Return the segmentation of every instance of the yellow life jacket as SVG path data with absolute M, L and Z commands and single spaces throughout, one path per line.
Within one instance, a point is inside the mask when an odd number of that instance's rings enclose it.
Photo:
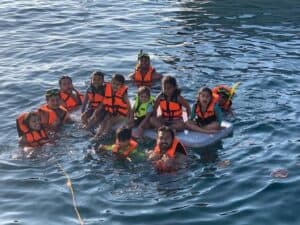
M 136 118 L 140 118 L 146 115 L 147 113 L 147 109 L 149 105 L 150 103 L 150 105 L 154 106 L 155 98 L 152 96 L 150 96 L 149 100 L 147 102 L 143 103 L 140 102 L 138 95 L 135 96 L 134 109 L 134 115 Z

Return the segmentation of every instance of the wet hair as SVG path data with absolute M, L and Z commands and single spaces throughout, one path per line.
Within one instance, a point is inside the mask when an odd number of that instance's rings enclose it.
M 149 54 L 145 53 L 143 53 L 142 49 L 139 53 L 137 58 L 136 69 L 137 71 L 140 67 L 140 62 L 143 58 L 149 61 L 149 65 L 150 63 L 150 58 Z
M 150 96 L 151 92 L 150 88 L 146 86 L 142 86 L 138 88 L 138 92 L 137 92 L 139 96 L 144 93 L 148 96 Z
M 118 140 L 119 141 L 124 142 L 122 141 L 127 141 L 131 139 L 131 129 L 126 127 L 121 127 L 117 129 L 116 132 L 116 137 Z
M 162 78 L 161 85 L 164 90 L 164 86 L 167 84 L 169 84 L 173 86 L 173 88 L 174 86 L 176 90 L 175 91 L 175 92 L 178 96 L 181 92 L 182 91 L 178 88 L 176 78 L 171 76 L 165 76 Z
M 140 60 L 143 58 L 149 60 L 150 62 L 150 56 L 146 53 L 141 54 L 138 58 Z
M 104 78 L 104 73 L 100 71 L 94 71 L 93 73 L 92 71 L 91 78 L 95 76 L 98 76 L 102 78 L 103 80 Z
M 168 132 L 172 135 L 171 136 L 173 140 L 175 136 L 174 132 L 170 127 L 166 126 L 162 126 L 158 128 L 157 133 L 162 132 L 163 133 Z
M 59 86 L 61 86 L 62 80 L 66 79 L 71 81 L 72 83 L 72 78 L 70 76 L 64 75 L 60 77 L 59 82 Z
M 47 90 L 45 94 L 46 98 L 46 100 L 49 100 L 50 97 L 55 96 L 59 96 L 60 92 L 60 90 L 58 89 L 51 89 Z
M 140 50 L 140 52 L 138 54 L 138 60 L 141 60 L 143 58 L 148 59 L 150 62 L 150 58 L 149 54 L 148 54 L 144 52 L 142 51 L 144 50 Z
M 218 91 L 218 94 L 221 96 L 223 97 L 221 98 L 228 99 L 230 95 L 230 91 L 224 88 L 220 88 Z
M 125 83 L 125 79 L 123 75 L 119 74 L 115 74 L 112 76 L 112 80 L 118 81 L 119 83 L 124 84 Z
M 209 93 L 210 97 L 211 96 L 213 95 L 212 90 L 208 87 L 201 87 L 198 91 L 198 95 L 202 93 L 202 92 L 206 92 Z
M 162 86 L 166 84 L 169 84 L 177 88 L 177 83 L 176 78 L 175 78 L 171 76 L 165 76 L 164 78 L 163 76 L 162 82 Z

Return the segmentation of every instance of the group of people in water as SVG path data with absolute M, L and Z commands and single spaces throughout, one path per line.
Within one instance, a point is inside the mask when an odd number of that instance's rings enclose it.
M 187 129 L 198 132 L 213 133 L 221 129 L 222 113 L 230 113 L 234 91 L 231 87 L 223 85 L 217 86 L 212 89 L 205 87 L 200 88 L 195 102 L 191 108 L 186 99 L 182 96 L 175 77 L 161 75 L 151 66 L 149 54 L 139 52 L 138 61 L 134 72 L 128 76 L 138 89 L 132 107 L 128 95 L 128 87 L 125 83 L 125 77 L 120 74 L 114 74 L 110 82 L 105 82 L 103 73 L 97 70 L 91 74 L 89 87 L 84 95 L 73 86 L 72 78 L 68 76 L 62 76 L 59 80 L 59 89 L 51 89 L 45 92 L 46 102 L 35 111 L 23 113 L 17 117 L 16 121 L 20 145 L 35 148 L 54 141 L 56 132 L 63 124 L 72 122 L 70 113 L 81 108 L 81 119 L 84 129 L 91 131 L 95 130 L 93 139 L 98 142 L 109 133 L 118 125 L 123 124 L 116 131 L 116 137 L 115 142 L 111 149 L 113 153 L 128 159 L 136 151 L 138 143 L 135 139 L 143 136 L 144 129 L 154 128 L 157 132 L 156 146 L 146 154 L 159 171 L 173 171 L 177 169 L 184 163 L 187 153 L 185 148 L 176 137 L 176 131 Z M 151 89 L 154 82 L 161 80 L 161 91 L 155 98 L 151 94 Z M 109 147 L 100 144 L 96 151 L 100 152 Z M 183 113 L 187 114 L 187 119 L 183 120 Z

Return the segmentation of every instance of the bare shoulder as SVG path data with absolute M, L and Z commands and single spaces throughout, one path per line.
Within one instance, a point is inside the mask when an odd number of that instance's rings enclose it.
M 162 76 L 159 72 L 158 74 L 155 69 L 154 69 L 152 73 L 152 76 L 153 80 L 159 80 L 163 77 Z
M 187 102 L 187 100 L 181 95 L 178 96 L 178 101 L 182 104 L 186 104 Z

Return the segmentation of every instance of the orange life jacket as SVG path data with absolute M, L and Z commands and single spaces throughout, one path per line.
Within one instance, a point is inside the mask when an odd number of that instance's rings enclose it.
M 213 95 L 215 98 L 219 98 L 219 94 L 220 90 L 224 90 L 230 94 L 231 92 L 231 88 L 225 85 L 219 85 L 217 86 L 212 89 Z M 225 112 L 229 110 L 232 104 L 232 103 L 231 99 L 226 99 L 228 100 L 224 103 L 226 104 L 220 105 L 220 104 L 218 105 L 222 108 L 221 109 L 225 111 Z
M 39 144 L 39 141 L 46 139 L 48 139 L 46 133 L 43 129 L 39 130 L 31 130 L 25 123 L 25 121 L 24 121 L 27 114 L 28 113 L 23 113 L 16 119 L 17 125 L 17 127 L 19 132 L 19 136 L 25 135 L 26 144 L 27 142 L 30 146 L 30 144 L 37 143 Z
M 175 101 L 175 99 L 174 99 L 170 101 L 167 101 L 167 97 L 163 94 L 161 95 L 164 96 L 160 99 L 160 103 L 159 104 L 162 114 L 163 118 L 166 118 L 170 120 L 175 119 L 182 118 L 182 106 L 181 104 L 177 102 L 177 96 Z
M 80 101 L 78 102 L 76 98 L 74 98 L 74 96 L 69 94 L 65 92 L 60 91 L 60 97 L 65 104 L 67 110 L 70 111 L 77 107 L 77 106 L 82 105 L 83 97 L 82 93 L 76 92 L 77 97 Z
M 136 86 L 140 87 L 141 86 L 146 86 L 151 87 L 152 85 L 152 74 L 154 70 L 155 69 L 151 66 L 149 66 L 149 68 L 146 74 L 143 76 L 140 69 L 136 69 L 134 76 L 134 81 L 136 85 Z
M 48 120 L 46 124 L 42 124 L 46 127 L 52 126 L 57 120 L 64 121 L 65 121 L 67 115 L 67 111 L 63 106 L 59 106 L 59 108 L 57 110 L 63 111 L 62 116 L 59 117 L 55 111 L 56 110 L 51 109 L 46 105 L 42 105 L 38 110 L 40 111 L 38 112 L 44 112 L 48 114 Z
M 169 158 L 174 158 L 176 153 L 177 148 L 180 144 L 181 145 L 184 151 L 184 154 L 187 155 L 187 153 L 185 147 L 179 142 L 177 138 L 174 138 L 171 146 L 167 151 L 166 154 Z M 157 143 L 154 149 L 154 152 L 158 154 L 162 153 L 161 152 L 158 144 Z
M 91 86 L 87 91 L 89 102 L 89 107 L 91 107 L 93 109 L 97 108 L 99 105 L 99 104 L 103 102 L 104 98 L 104 96 L 100 93 L 97 91 Z M 105 83 L 104 87 L 100 87 L 102 88 L 105 88 L 106 84 Z
M 214 108 L 216 103 L 218 99 L 213 97 L 210 103 L 207 108 L 206 112 L 203 113 L 201 110 L 201 106 L 199 101 L 196 102 L 194 108 L 196 117 L 196 121 L 202 125 L 204 125 L 209 124 L 209 123 L 217 120 L 217 119 Z
M 129 145 L 127 149 L 122 152 L 121 151 L 122 156 L 126 157 L 125 158 L 136 149 L 137 145 L 138 145 L 137 142 L 132 139 L 131 139 L 129 143 Z M 118 153 L 120 149 L 119 143 L 117 142 L 113 147 L 112 152 L 114 153 Z
M 118 113 L 124 116 L 127 116 L 128 112 L 128 106 L 123 100 L 123 98 L 128 88 L 127 86 L 123 85 L 114 93 L 113 92 L 112 87 L 110 83 L 107 83 L 105 90 L 105 96 L 103 101 L 104 105 L 104 109 L 108 112 L 112 113 L 114 115 Z

